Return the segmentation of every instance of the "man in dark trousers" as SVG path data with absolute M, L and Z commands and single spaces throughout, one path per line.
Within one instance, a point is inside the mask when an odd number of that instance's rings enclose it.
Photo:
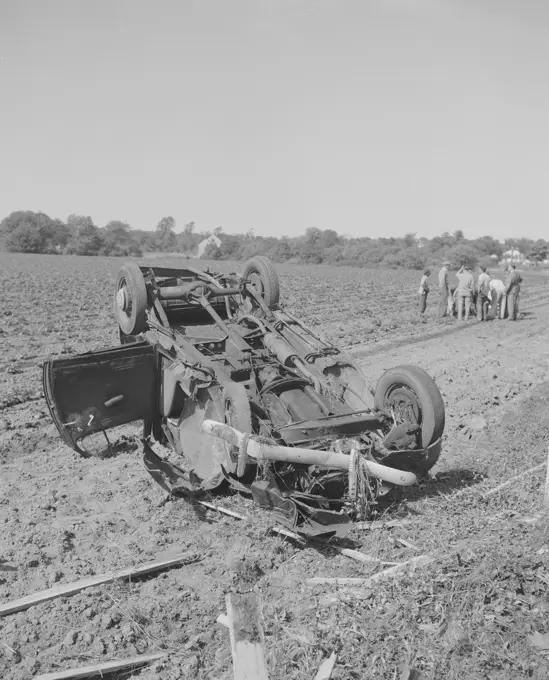
M 439 319 L 446 317 L 448 313 L 448 301 L 450 293 L 450 286 L 448 278 L 448 268 L 450 264 L 449 261 L 444 261 L 438 276 L 439 293 L 438 314 Z
M 469 264 L 464 264 L 456 274 L 458 282 L 457 289 L 458 315 L 458 320 L 462 322 L 464 313 L 465 313 L 465 321 L 468 321 L 470 312 L 471 305 L 475 288 L 474 278 Z
M 511 264 L 508 267 L 505 285 L 506 305 L 508 312 L 508 320 L 517 321 L 520 290 L 520 285 L 522 281 L 521 275 L 516 271 L 515 266 Z
M 490 287 L 491 276 L 486 272 L 486 267 L 480 267 L 481 272 L 480 272 L 477 283 L 477 299 L 476 303 L 477 311 L 477 319 L 480 321 L 486 320 L 487 316 L 488 307 L 490 303 L 490 298 L 491 294 Z
M 429 293 L 429 288 L 428 279 L 431 273 L 429 269 L 425 269 L 423 275 L 421 279 L 419 288 L 418 293 L 418 297 L 420 317 L 422 321 L 425 321 L 425 317 L 426 305 L 427 297 Z

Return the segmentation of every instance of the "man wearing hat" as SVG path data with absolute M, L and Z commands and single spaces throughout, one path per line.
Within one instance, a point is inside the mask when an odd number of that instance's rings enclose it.
M 439 289 L 438 318 L 443 318 L 448 315 L 448 302 L 450 291 L 450 287 L 448 279 L 448 268 L 451 264 L 446 260 L 442 263 L 442 267 L 438 275 Z
M 419 296 L 419 308 L 421 320 L 425 323 L 425 318 L 424 316 L 426 308 L 426 303 L 427 297 L 429 293 L 429 288 L 428 279 L 431 273 L 429 269 L 425 269 L 423 275 L 421 279 L 419 288 L 418 292 Z
M 458 312 L 458 320 L 463 321 L 463 314 L 465 311 L 465 321 L 468 321 L 474 292 L 475 292 L 475 284 L 473 275 L 471 271 L 471 267 L 469 263 L 465 263 L 456 274 L 458 282 L 457 290 Z
M 508 320 L 517 321 L 520 290 L 520 284 L 522 281 L 522 277 L 516 270 L 515 265 L 509 264 L 507 268 L 507 272 L 505 284 L 506 304 L 508 312 Z
M 487 319 L 487 312 L 490 301 L 491 292 L 490 285 L 491 277 L 487 272 L 485 267 L 480 267 L 480 272 L 477 283 L 477 318 L 479 321 L 483 321 Z

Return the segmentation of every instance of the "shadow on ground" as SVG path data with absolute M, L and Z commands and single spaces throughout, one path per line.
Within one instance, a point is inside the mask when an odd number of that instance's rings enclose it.
M 442 495 L 451 495 L 456 492 L 483 482 L 484 477 L 478 472 L 463 468 L 456 468 L 439 473 L 426 480 L 421 480 L 417 486 L 409 487 L 403 491 L 403 498 L 408 501 L 420 500 L 424 498 L 435 497 Z

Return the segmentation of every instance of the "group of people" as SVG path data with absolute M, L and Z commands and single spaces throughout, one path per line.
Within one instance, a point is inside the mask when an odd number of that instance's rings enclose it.
M 474 314 L 480 322 L 490 318 L 506 318 L 513 321 L 517 320 L 520 289 L 522 278 L 513 265 L 509 265 L 505 271 L 505 281 L 492 278 L 485 268 L 480 266 L 478 276 L 474 275 L 471 266 L 463 265 L 456 274 L 457 280 L 456 285 L 452 286 L 449 280 L 449 272 L 450 262 L 444 261 L 438 276 L 438 315 L 440 319 L 457 315 L 458 321 L 467 320 Z M 430 291 L 429 282 L 430 270 L 426 269 L 423 274 L 418 292 L 420 317 L 424 319 L 427 303 L 427 299 Z

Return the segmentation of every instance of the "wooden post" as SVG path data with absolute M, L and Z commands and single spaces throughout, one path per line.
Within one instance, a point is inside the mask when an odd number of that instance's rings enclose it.
M 226 598 L 235 680 L 269 680 L 265 664 L 264 651 L 264 637 L 261 616 L 261 607 L 259 597 L 255 594 L 238 595 L 230 592 Z

